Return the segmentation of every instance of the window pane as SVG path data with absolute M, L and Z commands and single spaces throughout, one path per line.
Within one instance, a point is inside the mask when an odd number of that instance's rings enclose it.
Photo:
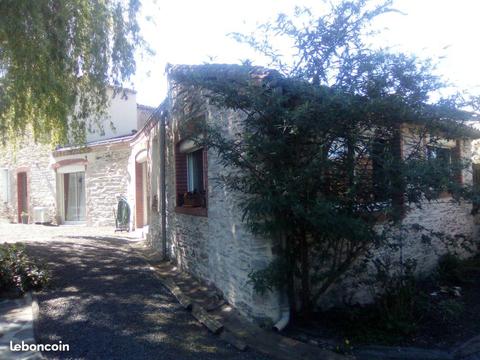
M 187 161 L 188 191 L 191 192 L 199 192 L 199 193 L 204 191 L 203 184 L 203 149 L 187 154 Z
M 450 164 L 451 162 L 451 149 L 447 148 L 435 147 L 428 147 L 428 158 L 432 160 L 437 159 L 443 163 Z
M 195 177 L 194 170 L 194 166 L 193 162 L 194 162 L 193 154 L 189 153 L 188 155 L 187 153 L 187 178 L 188 176 L 187 184 L 187 188 L 188 192 L 193 192 L 194 190 L 194 175 Z

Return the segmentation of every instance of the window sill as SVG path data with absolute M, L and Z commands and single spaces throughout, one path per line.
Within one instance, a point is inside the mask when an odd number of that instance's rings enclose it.
M 444 191 L 439 194 L 438 199 L 445 199 L 452 198 L 452 194 L 451 193 L 447 191 Z
M 207 208 L 199 207 L 184 207 L 178 206 L 176 207 L 175 208 L 175 212 L 178 213 L 188 215 L 197 216 L 208 217 L 208 212 Z

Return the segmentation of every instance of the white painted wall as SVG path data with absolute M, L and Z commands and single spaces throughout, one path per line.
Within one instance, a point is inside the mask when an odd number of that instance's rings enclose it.
M 103 126 L 104 134 L 102 135 L 98 129 L 94 129 L 94 133 L 87 132 L 87 142 L 109 139 L 120 136 L 132 134 L 132 130 L 137 130 L 137 115 L 136 92 L 130 91 L 120 92 L 113 97 L 113 90 L 109 89 L 108 92 L 109 97 L 111 98 L 108 111 L 108 117 L 104 119 Z M 111 122 L 115 128 L 112 130 Z

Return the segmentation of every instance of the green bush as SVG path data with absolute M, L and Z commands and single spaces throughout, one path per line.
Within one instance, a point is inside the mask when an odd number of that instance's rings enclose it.
M 480 274 L 480 254 L 466 259 L 461 259 L 455 255 L 451 254 L 446 254 L 441 257 L 437 265 L 436 278 L 440 285 L 458 286 L 462 284 L 467 285 L 472 284 L 477 279 Z
M 456 256 L 452 254 L 448 253 L 440 258 L 438 262 L 437 269 L 437 273 L 438 281 L 443 284 L 453 285 L 457 285 L 465 281 L 463 274 L 463 265 L 462 261 Z
M 6 244 L 0 245 L 0 294 L 12 291 L 22 294 L 27 291 L 32 290 L 38 290 L 47 284 L 48 280 L 48 272 L 39 266 L 26 254 L 24 244 Z
M 458 321 L 464 312 L 464 304 L 456 299 L 446 299 L 440 301 L 434 308 L 439 318 L 442 322 L 446 324 L 450 324 Z
M 413 278 L 409 278 L 397 282 L 396 285 L 386 289 L 385 293 L 377 299 L 376 306 L 378 313 L 379 326 L 389 333 L 399 335 L 409 335 L 416 332 L 418 324 L 422 299 L 421 295 Z

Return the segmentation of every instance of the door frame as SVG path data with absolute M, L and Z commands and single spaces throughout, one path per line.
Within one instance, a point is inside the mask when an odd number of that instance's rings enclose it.
M 135 188 L 135 219 L 134 224 L 136 229 L 148 226 L 150 217 L 149 208 L 149 195 L 148 191 L 149 185 L 147 150 L 144 149 L 139 151 L 135 157 L 135 178 L 134 182 Z
M 87 221 L 88 212 L 87 207 L 87 185 L 86 183 L 87 173 L 85 165 L 72 165 L 61 167 L 56 170 L 56 193 L 57 215 L 57 222 L 60 224 L 85 224 Z M 79 221 L 66 221 L 65 197 L 68 196 L 65 192 L 64 175 L 67 174 L 76 173 L 79 172 L 84 172 L 85 210 L 85 220 Z
M 63 173 L 63 186 L 64 216 L 66 224 L 80 224 L 85 223 L 86 219 L 86 192 L 85 175 L 85 171 L 77 171 L 75 172 Z M 74 177 L 75 179 L 73 183 L 75 184 L 74 189 L 75 199 L 76 203 L 74 207 L 76 214 L 73 216 L 76 220 L 68 219 L 67 218 L 68 209 L 66 201 L 71 200 L 69 197 L 70 188 L 68 188 L 68 193 L 66 192 L 67 186 L 65 182 L 65 178 L 68 174 L 69 180 L 70 182 L 70 178 Z M 80 216 L 84 218 L 80 220 L 79 193 L 78 182 L 78 178 L 80 174 L 83 176 L 83 181 L 82 179 L 81 185 L 83 188 L 83 201 L 84 205 L 83 210 L 83 214 Z
M 24 212 L 29 213 L 30 194 L 29 179 L 28 170 L 23 168 L 19 168 L 21 169 L 17 169 L 16 176 L 17 198 L 17 217 L 18 223 L 22 223 L 21 215 L 23 211 Z M 23 189 L 20 188 L 20 178 L 24 178 L 25 184 L 25 194 L 23 194 Z M 25 209 L 23 206 L 23 201 L 20 200 L 25 199 Z
M 145 193 L 144 184 L 145 184 L 144 177 L 145 174 L 144 169 L 144 162 L 135 162 L 135 228 L 142 228 L 145 224 L 145 209 L 144 209 L 146 205 L 144 201 L 144 191 Z

